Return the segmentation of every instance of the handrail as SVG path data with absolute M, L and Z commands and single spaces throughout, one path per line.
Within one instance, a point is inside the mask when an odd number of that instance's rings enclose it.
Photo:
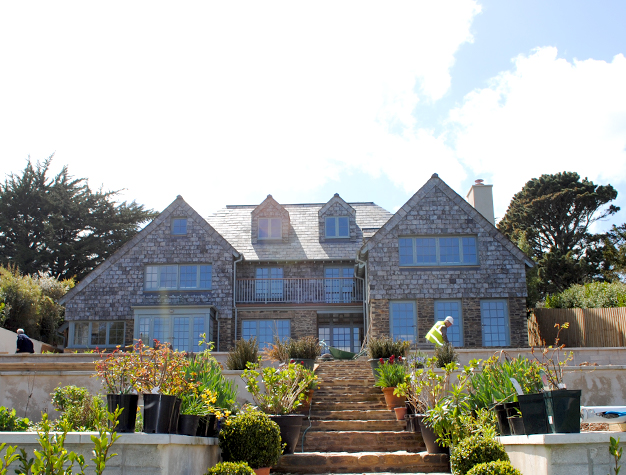
M 253 278 L 249 279 L 237 279 L 236 286 L 237 303 L 340 303 L 351 304 L 363 302 L 363 284 L 361 280 L 353 278 Z

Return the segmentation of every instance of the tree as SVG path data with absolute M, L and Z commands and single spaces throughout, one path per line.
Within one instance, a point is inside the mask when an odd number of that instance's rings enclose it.
M 144 223 L 156 216 L 155 212 L 133 202 L 117 204 L 113 202 L 119 191 L 91 191 L 85 178 L 76 179 L 70 176 L 66 165 L 53 179 L 47 176 L 52 156 L 42 163 L 38 161 L 34 167 L 29 158 L 21 175 L 9 174 L 4 184 L 0 184 L 0 264 L 17 266 L 23 274 L 36 274 L 40 272 L 58 278 L 82 278 L 134 236 Z
M 603 253 L 606 265 L 605 273 L 608 280 L 617 280 L 626 278 L 626 222 L 620 226 L 613 225 L 612 229 L 603 237 L 603 245 L 604 243 Z
M 522 189 L 513 198 L 504 217 L 498 224 L 498 229 L 516 243 L 526 242 L 527 246 L 526 252 L 537 262 L 537 296 L 544 296 L 548 293 L 560 292 L 572 285 L 604 278 L 602 235 L 593 235 L 588 231 L 591 225 L 616 213 L 620 209 L 613 205 L 605 206 L 617 197 L 617 192 L 610 184 L 605 186 L 596 185 L 586 178 L 582 180 L 576 172 L 564 172 L 551 175 L 546 174 L 527 182 Z

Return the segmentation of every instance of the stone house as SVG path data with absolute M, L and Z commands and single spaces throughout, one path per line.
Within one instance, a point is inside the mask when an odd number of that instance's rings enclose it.
M 366 334 L 385 335 L 408 340 L 419 346 L 428 346 L 423 337 L 435 320 L 452 314 L 456 322 L 448 333 L 457 347 L 527 346 L 525 268 L 533 263 L 494 227 L 490 185 L 475 184 L 467 197 L 476 209 L 446 185 L 436 174 L 394 215 L 373 203 L 346 203 L 337 193 L 325 204 L 279 204 L 270 194 L 260 205 L 230 205 L 204 220 L 180 196 L 144 229 L 64 296 L 69 348 L 113 347 L 118 344 L 131 344 L 134 339 L 167 341 L 179 350 L 198 350 L 198 335 L 205 332 L 222 352 L 231 347 L 235 339 L 255 337 L 262 346 L 277 338 L 315 335 L 338 348 L 358 352 Z

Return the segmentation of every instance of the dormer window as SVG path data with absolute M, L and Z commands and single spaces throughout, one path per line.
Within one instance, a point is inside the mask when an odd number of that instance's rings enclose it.
M 258 239 L 282 239 L 282 223 L 281 219 L 275 218 L 258 218 Z
M 187 219 L 185 218 L 176 218 L 172 219 L 171 231 L 172 235 L 186 235 L 187 233 Z
M 349 238 L 349 217 L 345 216 L 338 217 L 325 217 L 325 238 Z

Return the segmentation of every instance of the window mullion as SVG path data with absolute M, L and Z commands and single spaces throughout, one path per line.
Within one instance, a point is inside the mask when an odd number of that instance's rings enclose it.
M 417 248 L 416 242 L 416 238 L 411 238 L 413 255 L 413 262 L 412 260 L 413 265 L 417 265 L 417 251 L 416 246 Z
M 463 264 L 464 262 L 463 249 L 463 236 L 462 236 L 458 238 L 459 252 L 459 256 L 460 264 Z
M 435 237 L 435 241 L 436 257 L 436 265 L 440 266 L 441 265 L 440 258 L 440 248 L 439 237 Z

